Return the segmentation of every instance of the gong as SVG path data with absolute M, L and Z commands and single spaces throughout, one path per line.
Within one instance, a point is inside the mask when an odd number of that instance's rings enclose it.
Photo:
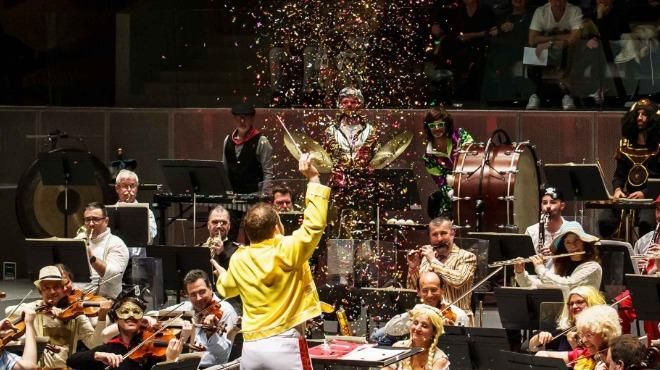
M 64 185 L 45 185 L 41 174 L 46 165 L 44 159 L 37 159 L 26 171 L 19 182 L 16 194 L 16 213 L 19 224 L 25 236 L 29 238 L 64 237 L 64 219 L 68 216 L 66 236 L 73 237 L 78 228 L 83 225 L 83 209 L 89 203 L 93 202 L 112 203 L 116 196 L 113 190 L 108 185 L 111 181 L 109 170 L 101 161 L 90 153 L 86 153 L 92 166 L 93 178 L 90 185 L 68 185 L 66 194 Z M 47 153 L 52 153 L 65 155 L 70 153 L 76 156 L 86 155 L 84 151 L 77 149 L 57 149 Z

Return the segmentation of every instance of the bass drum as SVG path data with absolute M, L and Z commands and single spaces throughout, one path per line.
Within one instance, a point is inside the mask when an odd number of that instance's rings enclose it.
M 510 144 L 488 145 L 481 143 L 467 144 L 459 154 L 454 173 L 454 214 L 455 224 L 466 231 L 522 233 L 529 226 L 537 222 L 539 213 L 539 192 L 540 172 L 535 152 L 528 142 Z M 477 212 L 482 213 L 481 224 L 477 223 Z
M 64 222 L 65 212 L 64 201 L 65 197 L 64 186 L 44 185 L 42 179 L 40 171 L 42 162 L 38 158 L 26 171 L 19 182 L 16 195 L 16 213 L 19 224 L 25 236 L 29 238 L 64 237 Z M 73 237 L 79 227 L 83 225 L 82 215 L 85 205 L 92 202 L 101 202 L 105 204 L 113 204 L 116 199 L 116 195 L 110 186 L 111 178 L 108 168 L 97 158 L 88 152 L 94 171 L 94 177 L 95 185 L 69 185 L 68 190 L 68 223 L 66 236 Z M 57 149 L 49 153 L 74 153 L 79 155 L 86 152 L 78 149 Z

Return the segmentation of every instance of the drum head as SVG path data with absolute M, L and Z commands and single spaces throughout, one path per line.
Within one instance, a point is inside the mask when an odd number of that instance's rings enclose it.
M 36 160 L 28 169 L 19 182 L 16 197 L 16 211 L 19 224 L 25 236 L 29 238 L 41 238 L 54 236 L 65 237 L 64 227 L 65 209 L 68 209 L 68 222 L 66 236 L 73 237 L 78 228 L 83 225 L 82 212 L 86 204 L 93 202 L 102 202 L 106 204 L 114 203 L 115 196 L 114 192 L 109 186 L 111 179 L 108 169 L 99 159 L 90 154 L 94 169 L 96 185 L 72 185 L 68 187 L 68 196 L 65 197 L 64 186 L 44 185 L 40 174 L 40 161 Z M 83 152 L 77 149 L 57 149 L 58 152 Z M 65 208 L 65 200 L 69 206 Z
M 536 156 L 531 147 L 527 146 L 523 146 L 518 149 L 522 150 L 518 162 L 518 171 L 515 181 L 514 195 L 515 199 L 514 204 L 514 221 L 518 228 L 517 232 L 525 232 L 526 228 L 538 222 L 540 208 L 539 189 L 540 187 L 539 170 Z

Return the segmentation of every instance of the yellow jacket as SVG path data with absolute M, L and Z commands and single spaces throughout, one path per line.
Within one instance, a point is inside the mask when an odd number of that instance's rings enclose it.
M 245 247 L 241 247 L 233 254 L 227 271 L 217 283 L 218 292 L 227 299 L 240 294 L 243 304 L 243 314 L 242 325 L 244 340 L 251 341 L 269 337 L 282 333 L 308 320 L 321 314 L 319 297 L 307 262 L 317 246 L 326 226 L 330 188 L 316 183 L 308 183 L 303 224 L 289 236 L 277 235 L 273 238 Z

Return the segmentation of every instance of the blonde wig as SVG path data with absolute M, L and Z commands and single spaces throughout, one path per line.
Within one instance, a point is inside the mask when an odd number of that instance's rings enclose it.
M 574 326 L 575 326 L 575 317 L 570 317 L 570 311 L 567 304 L 572 295 L 577 295 L 581 297 L 586 301 L 587 307 L 591 307 L 597 305 L 601 305 L 606 303 L 605 299 L 601 293 L 598 290 L 591 286 L 579 286 L 572 289 L 567 296 L 567 297 L 560 316 L 558 320 L 558 329 L 565 330 Z
M 618 315 L 616 310 L 608 305 L 602 304 L 586 308 L 576 316 L 576 324 L 578 331 L 588 330 L 594 333 L 601 335 L 605 344 L 611 339 L 621 335 L 621 327 Z
M 428 350 L 427 368 L 432 368 L 436 350 L 440 336 L 444 333 L 443 318 L 442 312 L 438 308 L 423 304 L 417 304 L 409 313 L 410 320 L 411 324 L 416 317 L 424 315 L 424 316 L 428 317 L 435 329 L 435 334 L 431 344 Z M 412 338 L 410 343 L 412 347 Z

